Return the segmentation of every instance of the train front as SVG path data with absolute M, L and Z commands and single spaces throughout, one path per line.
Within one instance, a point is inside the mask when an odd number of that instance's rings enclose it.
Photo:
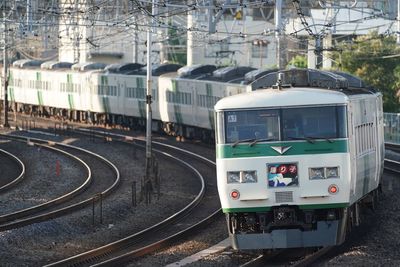
M 345 95 L 337 91 L 303 88 L 280 89 L 270 89 L 232 96 L 220 100 L 215 107 L 216 111 L 216 147 L 218 187 L 222 208 L 226 216 L 230 236 L 234 249 L 260 249 L 321 246 L 335 245 L 343 242 L 345 233 L 346 208 L 349 204 L 351 167 L 347 131 L 347 117 L 346 107 L 348 99 Z

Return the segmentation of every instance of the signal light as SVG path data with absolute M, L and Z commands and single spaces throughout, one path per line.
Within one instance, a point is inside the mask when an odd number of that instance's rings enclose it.
M 230 195 L 233 200 L 235 200 L 239 199 L 240 195 L 239 191 L 235 190 L 234 190 L 232 191 L 231 191 Z
M 338 185 L 333 185 L 335 184 L 331 185 L 328 187 L 328 192 L 331 194 L 336 194 L 339 190 L 340 189 L 336 186 Z

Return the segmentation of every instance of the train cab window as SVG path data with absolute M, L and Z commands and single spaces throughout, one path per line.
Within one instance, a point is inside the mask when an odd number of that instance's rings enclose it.
M 322 107 L 310 107 L 294 108 L 272 109 L 246 110 L 225 111 L 223 116 L 224 132 L 219 141 L 223 140 L 227 143 L 254 142 L 306 140 L 321 139 L 328 139 L 343 138 L 347 137 L 346 110 L 345 106 L 324 106 Z M 222 125 L 217 125 L 220 130 Z
M 346 131 L 345 108 L 332 106 L 328 107 L 290 108 L 282 110 L 282 122 L 283 140 L 289 140 L 306 139 L 310 138 L 314 139 L 333 138 L 341 138 L 346 137 Z
M 279 141 L 279 110 L 249 110 L 247 111 L 229 111 L 225 113 L 225 117 L 224 119 L 226 127 L 224 128 L 226 129 L 225 133 L 226 143 L 234 143 L 238 141 L 251 141 L 255 140 L 266 141 Z

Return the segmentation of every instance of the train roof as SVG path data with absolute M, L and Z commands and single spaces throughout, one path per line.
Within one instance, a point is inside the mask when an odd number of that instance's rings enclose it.
M 350 98 L 340 91 L 328 90 L 316 88 L 300 88 L 291 88 L 275 89 L 271 88 L 244 93 L 226 97 L 217 102 L 215 106 L 215 110 L 236 109 L 243 109 L 267 107 L 280 107 L 310 105 L 321 105 L 342 104 L 346 104 Z
M 111 73 L 125 74 L 129 74 L 134 73 L 141 70 L 145 65 L 137 63 L 123 63 L 121 64 L 112 64 L 108 65 L 103 69 Z
M 41 69 L 53 70 L 58 69 L 70 69 L 73 64 L 73 63 L 68 62 L 52 61 L 45 61 L 47 62 L 43 62 L 40 66 Z
M 376 93 L 375 89 L 366 86 L 364 82 L 359 78 L 347 73 L 337 71 L 333 72 L 311 69 L 292 69 L 288 70 L 281 70 L 272 72 L 260 77 L 251 83 L 252 90 L 255 90 L 269 88 L 276 86 L 278 82 L 278 77 L 280 77 L 279 85 L 287 87 L 307 87 L 320 88 L 334 90 L 340 90 L 344 93 L 350 95 L 355 94 Z
M 228 67 L 225 67 L 217 69 L 210 74 L 199 78 L 197 79 L 202 80 L 219 82 L 234 83 L 241 83 L 244 79 L 245 74 L 253 70 L 255 70 L 255 68 L 242 66 L 232 66 Z
M 17 60 L 12 63 L 13 67 L 24 68 L 31 67 L 35 68 L 36 67 L 40 67 L 40 66 L 44 61 L 39 60 L 21 59 L 22 60 Z
M 197 65 L 185 66 L 179 69 L 178 72 L 178 76 L 181 78 L 193 79 L 197 79 L 203 76 L 208 75 L 210 75 L 218 68 L 214 65 L 205 65 L 199 64 Z
M 156 65 L 152 65 L 152 76 L 158 76 L 162 75 L 166 73 L 175 72 L 182 67 L 182 65 L 169 63 L 164 63 L 166 64 Z M 142 68 L 137 70 L 137 71 L 129 73 L 129 75 L 146 75 L 147 71 L 147 66 L 143 66 Z
M 75 71 L 80 71 L 97 70 L 102 70 L 108 65 L 104 63 L 87 62 L 83 62 L 85 63 L 77 63 L 71 66 L 71 69 Z

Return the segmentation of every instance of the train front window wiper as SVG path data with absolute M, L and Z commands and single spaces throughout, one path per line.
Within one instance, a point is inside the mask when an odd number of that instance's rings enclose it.
M 305 140 L 310 143 L 313 144 L 315 144 L 315 139 L 311 137 L 294 137 L 290 136 L 288 137 L 287 138 L 287 139 L 294 140 Z
M 255 139 L 248 145 L 251 147 L 257 143 L 260 142 L 264 142 L 273 141 L 277 139 L 271 138 L 265 138 L 263 139 Z
M 240 143 L 249 142 L 254 142 L 255 138 L 250 138 L 252 139 L 244 139 L 235 141 L 231 146 L 234 148 L 235 147 Z
M 307 138 L 311 138 L 315 140 L 316 139 L 323 139 L 330 143 L 332 143 L 335 141 L 330 137 L 319 137 L 311 136 L 307 136 Z

